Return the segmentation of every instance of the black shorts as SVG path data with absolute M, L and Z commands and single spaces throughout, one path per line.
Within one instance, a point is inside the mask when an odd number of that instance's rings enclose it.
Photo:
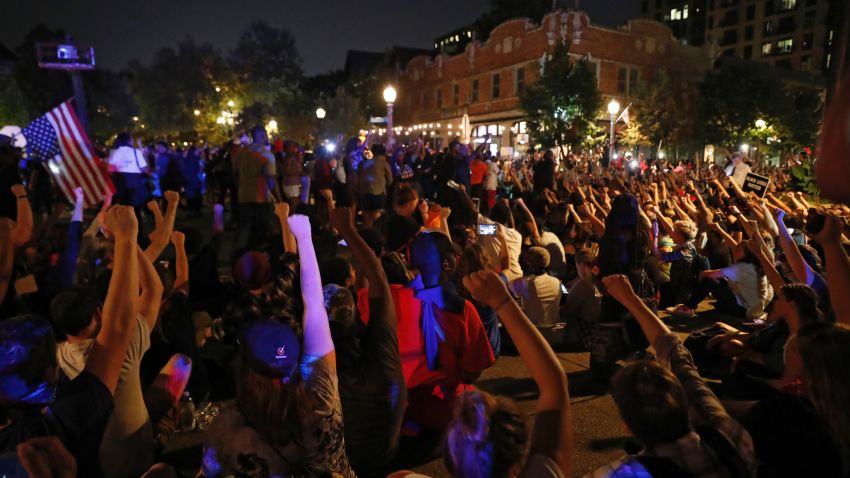
M 386 194 L 376 195 L 364 194 L 364 211 L 380 211 L 385 209 L 386 201 Z

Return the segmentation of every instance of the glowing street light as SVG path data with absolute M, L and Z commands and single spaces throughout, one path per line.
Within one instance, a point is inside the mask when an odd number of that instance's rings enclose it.
M 233 100 L 229 100 L 227 103 L 227 106 L 232 108 L 233 106 L 234 108 L 235 104 Z
M 612 162 L 615 158 L 614 154 L 615 134 L 615 118 L 618 113 L 620 109 L 620 103 L 615 99 L 613 99 L 608 103 L 607 107 L 610 117 L 610 127 L 609 150 L 609 161 Z
M 326 111 L 321 107 L 320 107 L 316 109 L 316 117 L 319 119 L 324 119 L 326 115 Z
M 757 119 L 755 122 L 755 126 L 759 129 L 763 129 L 766 128 L 766 121 L 762 119 Z
M 199 116 L 201 112 L 199 111 L 201 110 L 196 109 L 193 111 L 194 115 L 195 116 Z
M 740 145 L 740 149 L 743 153 L 747 153 L 749 150 L 749 145 L 745 143 Z
M 277 133 L 278 131 L 278 124 L 276 120 L 272 119 L 268 122 L 268 129 L 273 133 Z
M 393 115 L 393 103 L 396 101 L 397 93 L 394 87 L 390 85 L 385 88 L 383 92 L 383 97 L 387 105 L 387 144 L 390 145 L 394 144 L 393 121 L 392 123 Z
M 216 85 L 215 90 L 216 92 L 220 92 L 221 90 L 221 88 L 217 86 Z
M 133 116 L 132 119 L 134 122 L 138 122 L 139 121 L 139 117 L 137 116 Z

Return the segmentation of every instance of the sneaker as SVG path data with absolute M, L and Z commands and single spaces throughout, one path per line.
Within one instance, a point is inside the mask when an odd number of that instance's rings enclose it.
M 666 309 L 667 312 L 672 315 L 678 317 L 683 317 L 692 318 L 696 316 L 695 310 L 681 303 L 680 305 Z

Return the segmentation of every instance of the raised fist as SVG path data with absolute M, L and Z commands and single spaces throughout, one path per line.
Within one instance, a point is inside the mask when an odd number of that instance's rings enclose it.
M 297 214 L 288 217 L 287 219 L 291 232 L 298 238 L 305 238 L 309 239 L 311 236 L 311 226 L 308 216 Z
M 138 225 L 135 213 L 131 206 L 113 206 L 104 214 L 104 225 L 116 238 L 131 239 L 135 240 L 138 232 Z
M 174 203 L 179 201 L 180 197 L 179 193 L 175 191 L 170 191 L 170 190 L 163 193 L 164 197 L 169 204 Z

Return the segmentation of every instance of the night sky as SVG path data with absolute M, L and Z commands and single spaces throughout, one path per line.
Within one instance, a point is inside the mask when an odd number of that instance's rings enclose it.
M 63 28 L 74 36 L 76 42 L 94 44 L 99 65 L 109 68 L 121 68 L 134 58 L 147 62 L 155 51 L 164 46 L 175 46 L 178 41 L 189 35 L 199 42 L 210 42 L 224 51 L 234 46 L 241 28 L 254 19 L 263 19 L 273 25 L 289 29 L 294 34 L 306 74 L 316 74 L 343 67 L 347 49 L 382 51 L 393 45 L 430 48 L 435 37 L 471 22 L 488 8 L 489 0 L 149 0 L 2 0 L 0 11 L 0 43 L 13 50 L 31 27 L 41 22 L 52 28 Z M 593 23 L 617 25 L 638 13 L 637 0 L 583 0 L 580 7 L 588 12 Z M 558 4 L 572 6 L 575 0 L 563 0 Z

